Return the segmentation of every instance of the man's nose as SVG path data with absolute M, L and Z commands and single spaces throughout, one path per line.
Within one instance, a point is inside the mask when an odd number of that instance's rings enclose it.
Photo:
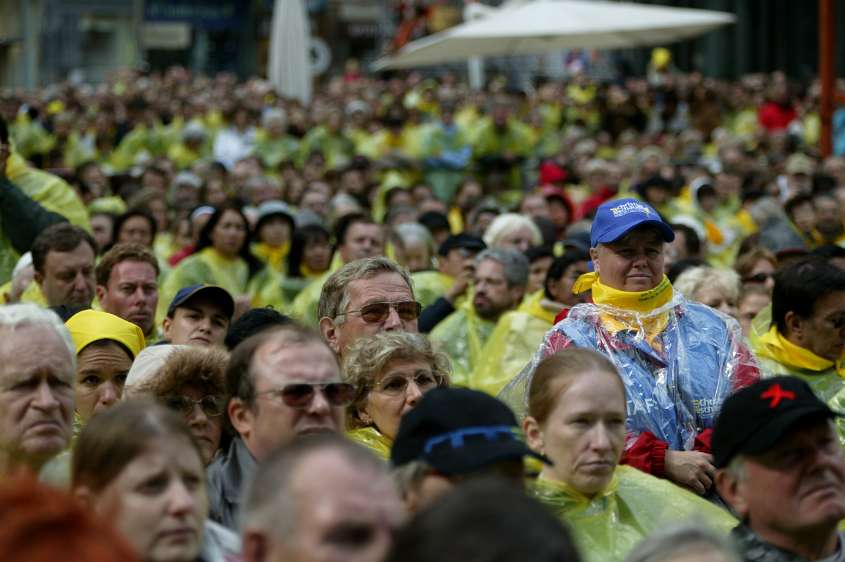
M 400 329 L 402 325 L 402 322 L 396 309 L 393 306 L 389 307 L 388 316 L 384 323 L 383 327 L 385 331 Z

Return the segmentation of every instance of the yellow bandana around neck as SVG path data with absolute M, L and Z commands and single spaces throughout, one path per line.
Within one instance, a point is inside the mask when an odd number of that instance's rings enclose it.
M 602 324 L 613 333 L 625 330 L 631 330 L 638 332 L 645 330 L 644 336 L 650 344 L 654 345 L 656 338 L 668 324 L 669 317 L 668 310 L 654 316 L 646 314 L 662 307 L 671 301 L 673 296 L 673 289 L 668 277 L 664 275 L 656 287 L 645 291 L 633 292 L 616 289 L 601 283 L 598 273 L 590 272 L 580 276 L 573 286 L 573 294 L 579 294 L 590 289 L 594 304 L 612 307 L 632 314 L 615 314 L 602 312 L 601 317 Z
M 773 325 L 768 332 L 759 337 L 758 341 L 759 345 L 758 355 L 774 360 L 790 367 L 818 372 L 828 370 L 835 367 L 836 373 L 841 377 L 845 378 L 845 367 L 842 360 L 834 362 L 819 356 L 814 353 L 791 342 L 777 330 L 777 326 Z

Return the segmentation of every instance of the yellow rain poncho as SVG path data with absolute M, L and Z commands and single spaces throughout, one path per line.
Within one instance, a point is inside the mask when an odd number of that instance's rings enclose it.
M 378 456 L 386 461 L 390 459 L 390 454 L 393 442 L 388 438 L 379 432 L 376 428 L 370 427 L 365 427 L 346 432 L 346 436 L 350 439 L 368 448 Z
M 469 383 L 470 388 L 484 391 L 494 396 L 530 362 L 534 354 L 543 341 L 545 334 L 553 325 L 556 312 L 542 306 L 543 291 L 530 295 L 517 310 L 506 312 L 499 320 L 493 332 L 484 347 Z
M 767 307 L 754 319 L 749 337 L 752 351 L 757 358 L 763 378 L 781 375 L 791 375 L 806 381 L 811 387 L 816 395 L 835 411 L 845 411 L 845 367 L 842 359 L 836 362 L 828 360 L 792 343 L 778 331 L 776 325 L 771 325 L 771 308 Z M 845 420 L 837 417 L 836 422 L 841 444 L 845 445 Z
M 417 301 L 421 303 L 424 308 L 430 305 L 440 297 L 444 295 L 452 286 L 454 282 L 454 278 L 438 271 L 419 271 L 411 274 L 414 292 Z
M 585 562 L 620 562 L 643 539 L 662 525 L 690 520 L 706 524 L 718 533 L 727 535 L 737 522 L 728 512 L 665 480 L 654 477 L 631 467 L 620 465 L 607 489 L 591 499 L 563 483 L 540 478 L 532 485 L 532 495 L 551 509 L 566 523 Z
M 291 304 L 290 313 L 295 320 L 305 326 L 316 328 L 319 323 L 319 318 L 317 318 L 317 308 L 322 288 L 328 278 L 333 272 L 330 270 L 313 281 L 302 289 Z
M 435 327 L 430 334 L 429 338 L 433 346 L 440 351 L 444 352 L 450 359 L 453 369 L 450 379 L 453 386 L 469 386 L 474 369 L 480 362 L 483 347 L 495 328 L 495 323 L 481 318 L 475 311 L 471 301 L 467 301 Z
M 6 175 L 10 182 L 19 188 L 23 193 L 49 210 L 62 215 L 75 225 L 90 229 L 88 214 L 82 202 L 71 187 L 62 179 L 46 172 L 30 167 L 18 153 L 12 152 L 8 159 L 6 167 Z M 8 239 L 0 231 L 0 283 L 8 281 L 11 277 L 11 273 L 20 256 L 14 249 Z
M 207 284 L 220 286 L 228 291 L 232 296 L 249 295 L 253 307 L 272 306 L 281 311 L 285 304 L 282 297 L 280 276 L 265 267 L 250 278 L 249 265 L 241 258 L 229 259 L 224 257 L 212 247 L 207 247 L 182 261 L 169 274 L 161 287 L 158 310 L 158 317 L 163 318 L 170 303 L 180 288 L 196 284 Z

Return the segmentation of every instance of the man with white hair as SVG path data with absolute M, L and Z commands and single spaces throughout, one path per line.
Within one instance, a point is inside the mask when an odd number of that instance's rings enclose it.
M 31 304 L 0 306 L 0 474 L 7 474 L 23 469 L 37 474 L 45 464 L 68 446 L 72 433 L 72 419 L 74 408 L 74 392 L 73 388 L 76 365 L 75 347 L 67 330 L 55 313 Z

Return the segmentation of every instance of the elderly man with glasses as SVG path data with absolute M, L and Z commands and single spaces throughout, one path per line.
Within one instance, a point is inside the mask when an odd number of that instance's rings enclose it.
M 330 276 L 323 287 L 318 306 L 318 315 L 323 338 L 339 357 L 343 358 L 346 349 L 359 338 L 381 332 L 396 331 L 417 332 L 421 306 L 415 299 L 409 274 L 393 261 L 381 256 L 356 260 L 347 264 Z
M 232 530 L 237 528 L 243 488 L 252 479 L 257 464 L 266 458 L 270 452 L 301 435 L 323 432 L 344 432 L 346 408 L 355 394 L 352 385 L 342 381 L 340 369 L 336 356 L 316 333 L 296 325 L 285 325 L 256 334 L 234 348 L 226 373 L 226 385 L 230 398 L 227 409 L 229 420 L 236 433 L 226 452 L 217 458 L 208 468 L 208 490 L 211 518 Z

